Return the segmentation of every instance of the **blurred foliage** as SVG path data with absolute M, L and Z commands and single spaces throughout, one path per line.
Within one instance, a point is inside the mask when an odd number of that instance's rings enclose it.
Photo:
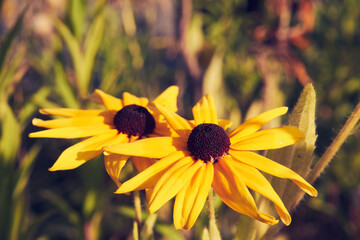
M 134 218 L 131 196 L 112 194 L 116 187 L 106 175 L 102 158 L 95 159 L 76 170 L 49 173 L 48 169 L 63 150 L 72 143 L 68 141 L 27 139 L 27 133 L 38 130 L 31 126 L 31 118 L 35 117 L 39 108 L 57 107 L 86 108 L 92 106 L 87 96 L 96 88 L 118 97 L 124 91 L 152 99 L 169 85 L 176 84 L 180 86 L 179 113 L 187 116 L 191 116 L 191 106 L 205 93 L 213 93 L 221 118 L 232 118 L 234 128 L 240 121 L 270 108 L 283 105 L 293 108 L 305 83 L 313 82 L 317 95 L 317 139 L 315 153 L 317 159 L 323 153 L 360 99 L 360 70 L 358 63 L 360 52 L 360 2 L 356 0 L 315 1 L 307 0 L 233 0 L 229 1 L 201 0 L 194 1 L 152 0 L 101 0 L 79 1 L 44 0 L 38 1 L 4 0 L 0 2 L 0 134 L 0 239 L 124 239 L 130 235 Z M 289 239 L 359 239 L 360 211 L 360 155 L 355 137 L 349 139 L 334 161 L 315 185 L 319 192 L 319 197 L 302 204 L 293 215 L 293 223 L 279 234 Z M 192 231 L 175 231 L 172 226 L 171 208 L 163 207 L 156 216 L 148 219 L 146 226 L 154 226 L 154 238 L 171 239 L 206 238 L 208 217 L 205 208 Z M 225 240 L 234 238 L 239 217 L 216 197 L 215 203 L 222 236 Z M 131 173 L 131 166 L 127 166 L 124 171 L 126 179 Z M 142 193 L 143 205 L 145 197 Z

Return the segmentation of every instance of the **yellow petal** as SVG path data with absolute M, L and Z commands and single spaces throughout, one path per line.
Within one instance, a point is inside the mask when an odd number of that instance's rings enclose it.
M 118 111 L 123 107 L 122 100 L 118 98 L 112 96 L 108 94 L 103 92 L 102 90 L 96 89 L 92 95 L 91 94 L 91 99 L 96 103 L 104 105 L 108 110 L 114 110 Z
M 183 139 L 178 137 L 157 137 L 153 138 L 148 138 L 129 143 L 110 146 L 105 147 L 104 149 L 106 152 L 126 155 L 133 156 L 145 157 L 154 158 L 161 158 L 176 151 L 187 151 L 187 142 L 183 141 Z
M 183 215 L 182 211 L 184 206 L 184 202 L 187 195 L 188 189 L 188 188 L 190 185 L 191 184 L 186 184 L 178 193 L 176 196 L 174 204 L 173 215 L 173 220 L 175 229 L 180 230 L 178 229 L 182 229 L 185 225 L 186 221 Z
M 154 100 L 152 102 L 163 106 L 174 112 L 177 112 L 178 108 L 177 107 L 177 98 L 179 90 L 179 87 L 177 86 L 170 86 L 164 91 Z
M 78 167 L 87 161 L 97 156 L 102 153 L 102 147 L 107 143 L 113 139 L 117 137 L 117 130 L 111 130 L 102 134 L 89 138 L 78 143 L 68 148 L 64 151 L 62 153 L 53 166 L 48 170 L 52 171 L 73 169 Z
M 280 198 L 266 178 L 256 169 L 240 162 L 235 160 L 229 155 L 223 159 L 226 161 L 226 164 L 231 164 L 244 182 L 246 186 L 262 195 L 267 198 L 274 203 L 277 211 L 282 221 L 285 225 L 289 225 L 291 221 L 291 217 L 285 206 Z
M 229 128 L 230 126 L 231 128 L 232 122 L 228 120 L 224 120 L 220 119 L 218 121 L 218 125 L 220 126 L 225 130 Z
M 304 191 L 312 196 L 317 196 L 317 192 L 315 188 L 314 188 L 299 175 L 290 169 L 282 165 L 267 158 L 252 152 L 244 151 L 239 151 L 229 150 L 229 154 L 235 159 L 241 162 L 258 169 L 261 171 L 265 172 L 277 177 L 290 179 Z
M 192 207 L 189 213 L 185 212 L 184 215 L 187 220 L 187 221 L 184 227 L 185 229 L 189 229 L 193 226 L 201 211 L 204 205 L 206 200 L 213 180 L 214 172 L 213 164 L 209 162 L 208 161 L 201 169 L 202 175 L 200 172 L 199 176 L 196 176 L 196 180 L 192 186 L 191 184 L 191 188 L 189 193 L 196 193 L 195 199 L 191 201 L 189 200 L 191 199 L 185 199 L 185 205 L 191 205 Z
M 78 117 L 68 118 L 62 119 L 48 120 L 45 121 L 41 119 L 35 118 L 32 120 L 32 124 L 35 126 L 47 128 L 54 128 L 75 127 L 87 126 L 98 125 L 111 125 L 112 123 L 112 119 L 106 119 L 102 116 L 89 116 L 87 117 Z
M 148 105 L 148 99 L 146 98 L 139 98 L 134 95 L 131 94 L 127 92 L 124 92 L 123 95 L 123 106 L 125 106 L 133 104 L 139 105 L 144 107 Z
M 126 163 L 129 157 L 130 156 L 115 154 L 111 154 L 109 155 L 105 155 L 104 158 L 104 162 L 106 170 L 108 174 L 116 184 L 118 188 L 119 186 L 120 188 L 121 184 L 119 180 L 120 173 L 122 169 Z
M 98 116 L 105 111 L 99 110 L 81 110 L 77 109 L 61 108 L 55 108 L 53 109 L 41 109 L 39 110 L 41 114 L 47 115 L 51 115 L 67 117 L 75 117 L 94 116 Z
M 156 104 L 154 104 L 156 108 L 164 117 L 173 130 L 182 137 L 186 138 L 186 141 L 192 130 L 195 126 L 189 121 L 188 121 L 175 113 L 164 107 L 155 103 Z
M 125 182 L 121 186 L 116 192 L 117 194 L 130 192 L 132 191 L 146 189 L 154 186 L 158 180 L 167 170 L 170 167 L 175 163 L 186 156 L 188 156 L 184 152 L 178 151 L 163 158 L 143 171 L 134 177 Z
M 133 156 L 132 155 L 131 160 L 132 162 L 138 171 L 141 172 L 143 171 L 155 163 L 154 159 L 150 158 L 141 157 Z
M 99 125 L 97 126 L 82 126 L 72 127 L 58 128 L 46 130 L 41 131 L 32 133 L 29 134 L 29 137 L 34 138 L 64 138 L 68 139 L 75 138 L 80 138 L 92 136 L 105 133 L 109 131 L 112 127 L 109 125 Z
M 204 123 L 209 123 L 218 124 L 216 110 L 213 98 L 212 96 L 208 94 L 208 95 L 202 97 L 198 103 L 192 108 L 194 118 L 196 125 L 198 125 Z
M 212 185 L 214 189 L 219 196 L 227 205 L 233 209 L 238 212 L 249 216 L 255 219 L 268 224 L 276 224 L 278 221 L 272 216 L 260 213 L 258 211 L 254 200 L 248 189 L 235 170 L 222 159 L 214 165 L 214 177 Z
M 201 166 L 202 162 L 201 160 L 195 161 L 190 157 L 185 157 L 176 163 L 169 169 L 165 172 L 163 176 L 159 179 L 154 188 L 149 202 L 148 209 L 149 213 L 152 213 L 156 211 L 164 204 L 176 195 L 181 189 L 193 176 L 196 172 Z
M 152 134 L 152 135 L 157 136 L 164 136 L 179 137 L 179 135 L 164 121 L 159 121 L 161 122 L 156 122 L 156 126 Z M 150 134 L 149 136 L 151 136 Z
M 237 142 L 238 140 L 259 130 L 264 124 L 273 119 L 280 116 L 285 114 L 288 110 L 288 108 L 286 107 L 280 107 L 265 112 L 255 117 L 248 120 L 232 131 L 229 135 L 233 140 L 233 142 Z
M 276 149 L 288 146 L 294 144 L 304 138 L 304 134 L 300 130 L 295 127 L 291 126 L 284 126 L 286 127 L 275 128 L 263 130 L 256 132 L 245 137 L 237 142 L 233 142 L 233 138 L 230 138 L 231 144 L 230 148 L 237 150 L 259 150 Z

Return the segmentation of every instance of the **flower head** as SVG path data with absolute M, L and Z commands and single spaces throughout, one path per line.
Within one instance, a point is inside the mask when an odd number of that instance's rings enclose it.
M 107 94 L 100 90 L 95 90 L 91 97 L 93 101 L 104 106 L 107 110 L 85 110 L 61 108 L 51 109 L 40 109 L 41 114 L 58 116 L 66 118 L 45 121 L 37 118 L 33 119 L 33 125 L 49 129 L 32 133 L 29 136 L 33 138 L 88 138 L 64 150 L 55 163 L 49 170 L 52 171 L 73 169 L 78 167 L 93 158 L 103 153 L 102 147 L 110 145 L 131 142 L 151 136 L 161 136 L 174 134 L 164 119 L 151 105 L 158 104 L 165 106 L 173 111 L 177 111 L 177 104 L 178 86 L 171 86 L 162 93 L 150 104 L 147 98 L 139 98 L 127 92 L 123 92 L 123 98 L 119 99 Z M 119 178 L 120 172 L 129 157 L 128 155 L 108 154 L 104 159 L 106 170 L 115 183 L 120 186 Z M 153 164 L 153 159 L 133 156 L 132 161 L 136 168 L 141 171 Z
M 226 122 L 218 120 L 212 96 L 207 94 L 193 108 L 194 121 L 188 121 L 165 107 L 158 105 L 156 107 L 166 119 L 171 127 L 179 136 L 175 137 L 161 137 L 146 139 L 131 143 L 110 146 L 105 148 L 106 152 L 135 156 L 161 158 L 157 162 L 120 186 L 116 193 L 123 193 L 153 187 L 148 207 L 150 213 L 157 210 L 170 199 L 176 196 L 173 215 L 175 228 L 191 229 L 202 209 L 211 186 L 223 201 L 230 207 L 236 211 L 268 224 L 275 224 L 279 222 L 272 216 L 259 212 L 251 194 L 249 188 L 259 193 L 273 202 L 282 221 L 287 225 L 291 223 L 291 218 L 281 199 L 267 180 L 259 171 L 262 171 L 281 178 L 287 178 L 291 180 L 312 197 L 317 195 L 317 191 L 300 176 L 288 168 L 256 153 L 250 151 L 282 148 L 295 143 L 304 138 L 303 133 L 295 127 L 287 126 L 264 130 L 259 130 L 266 122 L 287 112 L 287 107 L 277 108 L 261 114 L 245 122 L 229 134 L 225 134 Z

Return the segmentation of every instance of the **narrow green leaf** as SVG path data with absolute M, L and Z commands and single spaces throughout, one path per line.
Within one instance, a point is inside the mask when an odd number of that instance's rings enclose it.
M 21 137 L 20 127 L 17 120 L 14 115 L 12 110 L 9 105 L 5 102 L 0 102 L 1 108 L 0 116 L 1 124 L 1 128 L 0 151 L 0 159 L 6 164 L 15 164 L 16 157 L 20 144 L 20 135 Z
M 26 7 L 20 15 L 16 21 L 14 25 L 9 32 L 1 42 L 0 55 L 0 69 L 1 69 L 4 63 L 4 61 L 8 51 L 9 50 L 11 49 L 11 45 L 14 39 L 17 35 L 21 28 L 22 24 L 25 14 L 27 11 L 28 7 Z
M 85 0 L 77 0 L 75 1 L 70 1 L 68 2 L 70 18 L 73 31 L 78 41 L 80 41 L 82 37 L 84 30 L 86 16 L 86 5 L 87 5 Z
M 77 100 L 75 96 L 74 95 L 72 88 L 67 80 L 67 79 L 64 68 L 61 62 L 60 61 L 56 61 L 54 67 L 55 74 L 56 90 L 57 92 L 61 97 L 66 107 L 73 108 L 79 108 L 79 105 Z
M 84 96 L 87 94 L 86 91 L 86 86 L 84 80 L 83 80 L 85 76 L 83 71 L 84 67 L 84 58 L 78 41 L 74 35 L 72 34 L 70 30 L 66 25 L 56 18 L 53 19 L 54 25 L 55 27 L 65 42 L 68 48 L 73 61 L 74 67 L 76 72 L 77 80 L 78 85 L 80 93 Z

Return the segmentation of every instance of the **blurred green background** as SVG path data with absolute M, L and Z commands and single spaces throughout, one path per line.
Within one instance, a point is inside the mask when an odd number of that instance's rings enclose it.
M 314 162 L 318 159 L 330 144 L 360 99 L 360 2 L 356 0 L 265 0 L 230 0 L 226 1 L 208 0 L 108 0 L 36 0 L 0 0 L 0 125 L 0 239 L 126 239 L 130 236 L 134 214 L 131 196 L 112 194 L 116 187 L 106 174 L 101 156 L 72 171 L 48 172 L 49 168 L 64 149 L 75 142 L 66 140 L 28 139 L 28 133 L 39 129 L 31 126 L 31 118 L 40 116 L 37 109 L 55 107 L 84 108 L 94 107 L 87 98 L 96 87 L 119 98 L 124 91 L 153 99 L 168 86 L 175 84 L 180 87 L 179 102 L 179 113 L 191 118 L 191 107 L 205 93 L 213 93 L 220 117 L 232 119 L 235 127 L 247 117 L 281 105 L 293 107 L 304 86 L 312 82 L 317 93 L 317 145 Z M 320 196 L 302 202 L 293 214 L 293 223 L 281 231 L 277 239 L 360 239 L 360 154 L 357 128 L 319 180 L 315 184 Z M 202 226 L 207 224 L 207 215 L 205 210 L 191 231 L 175 231 L 172 226 L 171 205 L 160 209 L 154 228 L 156 239 L 198 239 L 202 233 Z M 217 200 L 217 214 L 223 239 L 234 239 L 239 215 Z M 131 173 L 131 166 L 127 166 L 122 177 L 127 178 Z

